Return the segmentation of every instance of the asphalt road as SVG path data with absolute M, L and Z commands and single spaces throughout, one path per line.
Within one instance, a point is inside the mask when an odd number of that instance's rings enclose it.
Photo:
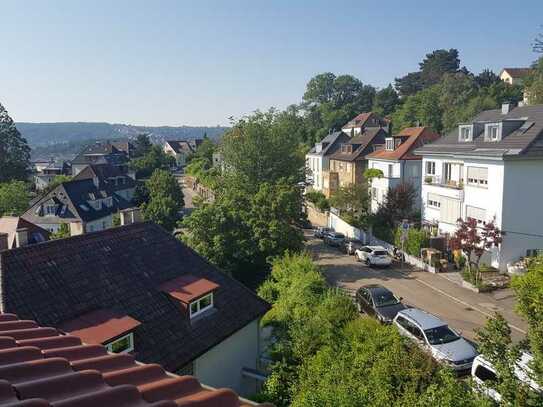
M 468 339 L 475 340 L 476 336 L 475 330 L 483 326 L 487 318 L 497 311 L 503 314 L 511 326 L 513 338 L 519 340 L 525 337 L 526 329 L 526 323 L 514 312 L 515 298 L 511 290 L 498 290 L 491 293 L 476 293 L 468 290 L 451 281 L 452 276 L 418 271 L 406 266 L 401 269 L 399 263 L 387 268 L 372 268 L 355 261 L 355 256 L 348 256 L 337 249 L 325 245 L 322 240 L 313 238 L 309 230 L 306 234 L 308 250 L 312 253 L 317 263 L 323 267 L 323 271 L 329 283 L 337 286 L 352 294 L 361 286 L 367 284 L 380 284 L 388 288 L 409 305 L 425 310 L 441 318 Z

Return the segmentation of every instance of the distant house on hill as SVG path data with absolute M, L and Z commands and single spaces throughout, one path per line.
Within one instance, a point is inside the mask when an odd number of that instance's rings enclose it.
M 378 115 L 372 112 L 366 112 L 358 115 L 352 119 L 345 125 L 342 127 L 342 131 L 346 134 L 352 137 L 357 135 L 363 132 L 367 128 L 383 128 L 386 132 L 390 132 L 390 121 L 387 119 L 379 117 Z
M 52 182 L 54 178 L 60 175 L 71 175 L 71 168 L 70 164 L 64 161 L 53 159 L 45 162 L 41 161 L 37 161 L 33 163 L 33 180 L 37 190 L 43 190 Z
M 220 271 L 172 235 L 154 223 L 146 222 L 118 227 L 95 233 L 47 242 L 34 247 L 0 252 L 0 302 L 3 312 L 16 313 L 22 319 L 32 319 L 43 325 L 53 326 L 68 334 L 79 337 L 87 344 L 104 345 L 112 352 L 134 355 L 142 362 L 163 364 L 164 368 L 176 373 L 193 375 L 203 382 L 214 387 L 229 387 L 243 394 L 255 394 L 259 388 L 260 327 L 259 320 L 270 308 L 269 304 L 239 282 Z M 192 406 L 208 405 L 188 403 Z
M 42 242 L 49 240 L 50 232 L 20 217 L 10 216 L 0 217 L 0 251 Z
M 87 166 L 93 164 L 109 164 L 117 167 L 122 171 L 127 172 L 130 150 L 130 142 L 126 146 L 123 144 L 118 144 L 119 142 L 112 143 L 108 141 L 103 142 L 97 142 L 86 147 L 71 161 L 72 169 L 72 175 L 75 176 Z M 127 152 L 122 148 L 127 146 Z
M 526 76 L 530 75 L 534 70 L 530 68 L 503 68 L 500 73 L 499 76 L 501 80 L 512 85 L 522 85 L 523 80 Z
M 57 232 L 63 223 L 69 225 L 71 236 L 79 234 L 107 229 L 113 226 L 113 215 L 121 209 L 131 206 L 131 204 L 113 191 L 108 186 L 101 183 L 92 178 L 88 178 L 64 182 L 51 191 L 34 202 L 31 206 L 21 217 L 51 232 Z
M 192 139 L 190 140 L 168 140 L 165 142 L 163 150 L 165 154 L 169 155 L 175 158 L 176 164 L 180 167 L 186 166 L 186 160 L 189 155 L 196 152 L 196 150 L 203 141 L 203 139 Z

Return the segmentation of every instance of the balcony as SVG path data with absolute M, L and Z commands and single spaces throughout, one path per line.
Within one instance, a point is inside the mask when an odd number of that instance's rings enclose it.
M 464 186 L 464 183 L 462 179 L 458 180 L 454 180 L 448 179 L 448 180 L 438 176 L 434 176 L 426 175 L 424 178 L 424 183 L 427 184 L 436 185 L 442 187 L 455 189 L 459 190 L 463 190 Z
M 423 182 L 423 186 L 430 192 L 436 193 L 440 195 L 445 196 L 463 201 L 464 199 L 464 185 L 462 180 L 458 181 L 452 180 L 447 180 L 437 176 L 425 176 Z

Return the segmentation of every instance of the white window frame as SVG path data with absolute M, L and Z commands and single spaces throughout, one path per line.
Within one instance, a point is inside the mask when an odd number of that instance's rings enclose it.
M 128 338 L 129 342 L 129 344 L 127 348 L 121 351 L 115 353 L 128 353 L 133 351 L 134 349 L 134 340 L 133 333 L 129 333 L 127 334 L 122 336 L 109 343 L 108 342 L 105 346 L 108 352 L 114 353 L 113 348 L 114 344 L 119 342 Z
M 459 141 L 463 142 L 467 142 L 472 141 L 473 126 L 469 125 L 460 125 L 459 128 Z
M 466 218 L 472 218 L 476 220 L 478 225 L 482 225 L 486 224 L 486 209 L 472 206 L 470 205 L 466 205 Z M 483 219 L 479 219 L 479 217 L 473 216 L 473 212 L 477 212 L 478 211 L 484 212 L 484 214 Z
M 436 162 L 434 161 L 426 161 L 425 170 L 426 175 L 436 175 Z
M 395 150 L 394 149 L 394 139 L 392 138 L 386 138 L 385 140 L 386 146 L 386 150 L 391 151 Z
M 469 166 L 466 170 L 466 180 L 468 185 L 483 188 L 488 188 L 488 167 L 477 167 Z M 470 172 L 474 172 L 469 169 L 474 169 L 478 171 L 482 170 L 486 170 L 487 174 L 486 179 L 483 178 L 479 176 L 475 177 L 470 177 Z
M 436 209 L 440 209 L 441 205 L 441 200 L 434 194 L 430 194 L 429 192 L 427 199 L 427 206 L 430 208 Z
M 210 309 L 214 306 L 213 292 L 210 293 L 205 295 L 190 303 L 189 304 L 189 309 L 190 317 L 191 319 L 201 314 Z M 201 301 L 207 298 L 211 299 L 210 300 L 210 304 L 202 308 L 201 305 Z M 196 304 L 197 310 L 193 312 L 192 307 L 192 306 Z

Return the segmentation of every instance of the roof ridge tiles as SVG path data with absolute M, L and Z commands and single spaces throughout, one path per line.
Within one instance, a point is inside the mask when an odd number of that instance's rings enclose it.
M 103 345 L 82 345 L 53 349 L 25 346 L 11 337 L 12 342 L 3 344 L 11 347 L 0 351 L 0 404 L 8 401 L 14 405 L 48 405 L 53 401 L 55 406 L 68 407 L 90 407 L 101 406 L 134 407 L 145 406 L 158 407 L 191 406 L 196 404 L 200 407 L 239 407 L 243 403 L 234 392 L 228 389 L 211 389 L 203 386 L 193 376 L 177 376 L 167 372 L 159 364 L 143 364 L 136 361 L 131 355 L 107 353 Z M 82 352 L 84 349 L 102 349 L 103 355 L 77 360 L 77 356 L 88 356 L 95 353 Z M 14 315 L 0 314 L 0 320 L 17 321 Z M 113 366 L 105 364 L 106 358 L 124 361 Z M 13 331 L 0 331 L 0 337 L 5 343 L 6 334 Z M 62 357 L 68 351 L 73 360 Z M 34 404 L 37 396 L 42 404 Z M 93 367 L 93 359 L 97 362 Z M 247 403 L 244 399 L 243 406 Z

